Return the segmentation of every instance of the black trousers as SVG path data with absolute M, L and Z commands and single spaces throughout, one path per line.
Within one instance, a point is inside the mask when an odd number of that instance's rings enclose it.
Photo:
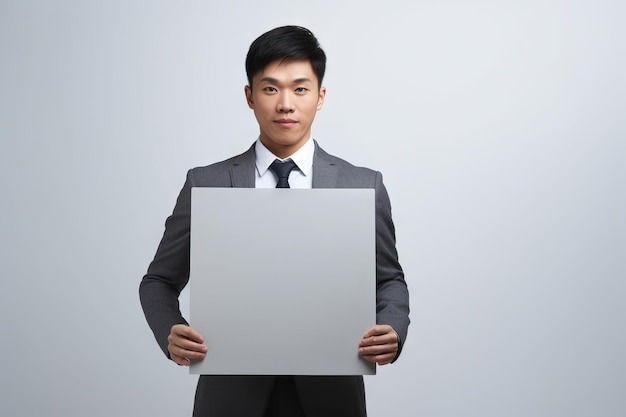
M 305 417 L 295 383 L 294 376 L 278 376 L 275 380 L 271 393 L 264 415 L 264 417 Z
M 361 376 L 218 376 L 200 375 L 196 392 L 193 417 L 359 417 L 366 417 L 366 406 L 363 380 Z

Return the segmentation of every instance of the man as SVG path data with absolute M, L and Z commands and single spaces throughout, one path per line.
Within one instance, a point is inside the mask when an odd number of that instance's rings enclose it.
M 402 270 L 398 262 L 390 204 L 380 173 L 364 168 L 356 167 L 323 151 L 311 137 L 311 127 L 316 113 L 323 106 L 326 90 L 322 84 L 327 59 L 315 36 L 305 28 L 289 26 L 268 31 L 253 42 L 246 58 L 246 68 L 249 84 L 245 88 L 245 96 L 249 107 L 253 110 L 260 129 L 259 138 L 248 151 L 225 161 L 190 170 L 173 212 L 166 222 L 166 229 L 154 259 L 140 285 L 140 297 L 147 320 L 165 354 L 177 364 L 185 366 L 210 354 L 204 343 L 205 337 L 190 327 L 182 316 L 178 304 L 178 297 L 189 278 L 190 191 L 193 186 L 218 187 L 374 188 L 376 197 L 376 233 L 377 325 L 366 331 L 361 341 L 355 341 L 355 347 L 363 359 L 383 365 L 396 361 L 405 340 L 409 323 L 408 293 Z M 366 416 L 362 376 L 215 376 L 203 375 L 199 377 L 193 416 L 292 417 Z M 280 173 L 281 167 L 286 167 L 285 173 Z

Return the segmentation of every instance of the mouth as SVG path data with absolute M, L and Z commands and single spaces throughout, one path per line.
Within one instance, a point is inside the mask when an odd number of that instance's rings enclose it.
M 298 122 L 292 119 L 278 119 L 273 122 L 277 123 L 280 126 L 284 128 L 289 128 L 293 126 L 298 123 Z

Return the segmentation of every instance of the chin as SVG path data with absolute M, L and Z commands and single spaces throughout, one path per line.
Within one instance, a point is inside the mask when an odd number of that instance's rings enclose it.
M 281 146 L 292 146 L 297 144 L 301 142 L 301 140 L 299 139 L 283 139 L 279 138 L 272 141 L 274 143 Z

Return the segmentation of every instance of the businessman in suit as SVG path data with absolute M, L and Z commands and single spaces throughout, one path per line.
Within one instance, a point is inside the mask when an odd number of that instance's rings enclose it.
M 311 128 L 316 112 L 322 108 L 326 92 L 322 84 L 327 59 L 315 36 L 304 27 L 284 26 L 267 32 L 253 42 L 246 58 L 248 84 L 245 88 L 245 97 L 259 124 L 260 134 L 256 142 L 243 154 L 215 164 L 190 170 L 171 216 L 167 220 L 164 234 L 155 256 L 140 285 L 140 299 L 148 322 L 166 356 L 179 365 L 186 366 L 211 354 L 203 341 L 212 335 L 202 335 L 189 326 L 179 310 L 178 297 L 189 279 L 190 203 L 191 187 L 306 188 L 375 188 L 376 212 L 376 326 L 364 330 L 363 338 L 355 343 L 355 348 L 364 360 L 384 365 L 396 360 L 406 339 L 409 322 L 408 291 L 398 259 L 389 199 L 380 173 L 366 168 L 356 167 L 341 159 L 328 154 L 311 137 Z M 355 417 L 366 416 L 364 387 L 362 376 L 217 376 L 201 375 L 197 386 L 193 416 L 292 417 Z M 254 355 L 254 341 L 250 341 L 250 352 Z

